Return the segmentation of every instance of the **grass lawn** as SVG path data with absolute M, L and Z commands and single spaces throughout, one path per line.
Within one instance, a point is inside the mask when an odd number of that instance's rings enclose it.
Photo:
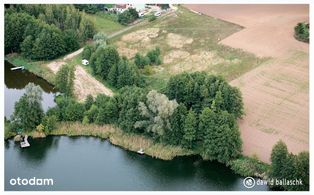
M 205 71 L 214 74 L 220 74 L 230 81 L 238 77 L 244 73 L 256 67 L 267 59 L 258 58 L 254 55 L 246 52 L 242 50 L 233 48 L 219 44 L 221 40 L 242 29 L 242 27 L 234 24 L 211 17 L 194 13 L 183 7 L 179 7 L 178 11 L 166 17 L 161 17 L 156 20 L 132 29 L 132 30 L 113 38 L 110 42 L 118 47 L 119 52 L 132 60 L 136 52 L 144 54 L 151 49 L 157 46 L 161 49 L 161 55 L 163 59 L 163 63 L 161 66 L 152 68 L 152 73 L 144 75 L 147 80 L 149 89 L 155 89 L 159 90 L 163 88 L 170 76 L 185 71 L 189 72 L 194 71 Z
M 95 14 L 86 14 L 87 18 L 88 18 L 95 24 L 96 30 L 96 31 L 101 32 L 102 32 L 105 34 L 109 35 L 117 31 L 121 30 L 126 27 L 120 24 L 116 21 L 116 16 L 103 13 L 99 12 Z

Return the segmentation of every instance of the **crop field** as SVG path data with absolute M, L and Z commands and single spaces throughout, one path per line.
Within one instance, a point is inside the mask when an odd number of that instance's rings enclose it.
M 161 49 L 161 54 L 163 62 L 162 65 L 143 70 L 148 82 L 148 88 L 158 89 L 162 89 L 165 85 L 170 76 L 185 71 L 189 72 L 194 71 L 205 71 L 210 73 L 223 75 L 229 81 L 238 77 L 244 73 L 256 67 L 268 58 L 259 58 L 254 55 L 244 51 L 219 44 L 219 42 L 232 34 L 242 30 L 241 26 L 237 25 L 204 15 L 200 15 L 189 10 L 183 7 L 179 7 L 177 11 L 166 16 L 161 17 L 156 20 L 132 29 L 111 40 L 114 45 L 116 45 L 120 54 L 132 59 L 137 52 L 144 54 L 151 49 L 158 47 Z
M 240 48 L 261 57 L 270 57 L 272 58 L 253 70 L 231 81 L 232 85 L 239 87 L 243 95 L 245 111 L 246 115 L 239 122 L 243 143 L 243 151 L 245 155 L 256 155 L 262 160 L 266 162 L 270 161 L 271 149 L 276 142 L 281 139 L 287 144 L 289 151 L 296 153 L 309 150 L 309 45 L 296 40 L 293 35 L 294 31 L 294 26 L 299 22 L 309 21 L 309 5 L 203 5 L 187 5 L 187 7 L 199 12 L 241 25 L 245 28 L 221 41 L 222 44 L 236 48 Z

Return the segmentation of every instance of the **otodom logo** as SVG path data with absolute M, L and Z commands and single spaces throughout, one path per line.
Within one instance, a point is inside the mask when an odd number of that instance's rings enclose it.
M 243 185 L 247 188 L 249 188 L 249 189 L 254 187 L 256 183 L 254 178 L 250 177 L 246 177 L 243 181 Z

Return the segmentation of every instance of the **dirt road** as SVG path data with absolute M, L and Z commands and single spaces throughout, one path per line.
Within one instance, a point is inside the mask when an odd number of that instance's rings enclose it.
M 243 95 L 245 111 L 246 115 L 239 122 L 243 144 L 243 151 L 245 155 L 257 155 L 263 162 L 269 162 L 272 147 L 278 140 L 282 140 L 287 144 L 289 151 L 296 153 L 309 149 L 309 45 L 298 41 L 293 37 L 294 27 L 297 23 L 309 20 L 309 7 L 305 5 L 245 5 L 185 5 L 190 9 L 240 25 L 244 27 L 244 29 L 222 40 L 221 43 L 235 48 L 240 48 L 261 57 L 272 57 L 272 59 L 249 72 L 232 81 L 231 84 L 240 88 Z

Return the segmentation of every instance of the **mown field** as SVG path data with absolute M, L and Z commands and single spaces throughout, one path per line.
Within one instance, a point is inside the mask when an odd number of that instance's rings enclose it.
M 229 81 L 256 67 L 267 59 L 262 58 L 258 58 L 252 54 L 236 49 L 219 44 L 221 40 L 242 29 L 242 27 L 237 25 L 220 20 L 215 18 L 197 14 L 183 7 L 179 7 L 178 11 L 141 26 L 137 27 L 110 40 L 110 43 L 116 45 L 120 54 L 132 59 L 137 52 L 144 54 L 151 49 L 157 47 L 161 48 L 161 53 L 163 64 L 159 66 L 152 67 L 143 71 L 147 80 L 148 88 L 153 89 L 162 89 L 171 75 L 185 71 L 189 72 L 194 71 L 204 71 L 215 74 L 219 74 L 225 77 Z
M 99 13 L 93 14 L 88 14 L 86 15 L 88 19 L 94 23 L 96 30 L 96 31 L 101 32 L 105 34 L 109 35 L 117 31 L 121 30 L 126 27 L 122 25 L 117 22 L 117 16 L 113 15 L 109 15 L 104 13 L 97 12 Z

